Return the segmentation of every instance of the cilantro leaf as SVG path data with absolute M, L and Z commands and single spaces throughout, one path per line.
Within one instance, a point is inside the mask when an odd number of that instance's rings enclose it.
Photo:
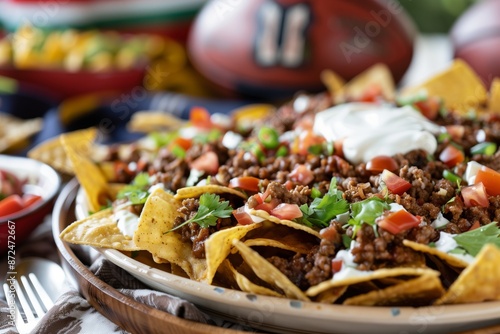
M 390 205 L 383 200 L 377 197 L 372 197 L 362 201 L 353 203 L 351 205 L 351 218 L 347 224 L 353 226 L 353 234 L 354 236 L 364 222 L 373 226 L 375 225 L 375 221 L 378 217 L 382 215 L 385 210 L 390 210 Z
M 500 248 L 500 229 L 495 221 L 491 223 L 471 231 L 455 235 L 453 237 L 457 244 L 464 249 L 473 256 L 476 256 L 484 245 L 490 243 L 494 244 Z
M 327 227 L 332 219 L 338 215 L 347 212 L 349 207 L 348 202 L 344 199 L 341 191 L 337 189 L 335 178 L 332 178 L 328 192 L 322 197 L 315 197 L 310 205 L 304 204 L 300 206 L 303 215 L 299 220 L 299 222 L 310 227 Z M 318 196 L 317 192 L 311 191 L 311 195 Z
M 146 173 L 138 173 L 135 177 L 131 184 L 128 185 L 118 192 L 117 197 L 119 199 L 127 198 L 135 205 L 140 204 L 144 204 L 149 196 L 149 192 L 147 190 L 149 186 L 149 175 Z
M 166 233 L 176 230 L 192 222 L 196 223 L 203 228 L 207 228 L 210 226 L 216 226 L 218 218 L 227 218 L 231 216 L 233 209 L 230 205 L 228 201 L 220 202 L 220 198 L 219 195 L 207 193 L 205 193 L 199 197 L 199 205 L 197 213 L 192 217 L 181 224 L 170 230 Z

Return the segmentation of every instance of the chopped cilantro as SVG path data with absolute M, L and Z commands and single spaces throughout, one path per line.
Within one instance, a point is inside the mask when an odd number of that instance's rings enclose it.
M 347 235 L 346 234 L 342 234 L 342 240 L 343 244 L 346 249 L 350 249 L 351 244 L 353 240 Z
M 375 225 L 375 220 L 387 210 L 390 210 L 390 205 L 383 200 L 377 197 L 372 197 L 362 201 L 353 203 L 351 205 L 351 218 L 347 224 L 353 226 L 353 230 L 354 236 L 364 222 L 373 226 Z
M 344 199 L 341 191 L 337 189 L 335 177 L 333 178 L 328 191 L 323 197 L 315 197 L 310 205 L 304 204 L 300 206 L 303 216 L 298 221 L 301 223 L 310 227 L 314 226 L 317 227 L 327 227 L 333 218 L 338 215 L 348 211 L 348 202 Z M 316 196 L 318 195 L 317 192 L 311 192 Z
M 178 133 L 176 132 L 161 133 L 157 132 L 152 132 L 154 133 L 149 134 L 149 136 L 154 142 L 157 148 L 159 148 L 168 145 L 171 141 L 177 137 L 178 137 Z
M 147 190 L 149 186 L 149 175 L 146 173 L 138 173 L 132 182 L 132 183 L 124 187 L 117 195 L 118 199 L 128 198 L 134 205 L 139 204 L 144 204 L 146 201 L 149 194 Z
M 191 218 L 187 220 L 181 224 L 170 230 L 165 233 L 168 233 L 178 229 L 187 224 L 193 222 L 198 224 L 203 228 L 207 228 L 210 226 L 216 226 L 218 218 L 227 218 L 231 216 L 233 209 L 229 204 L 229 202 L 227 201 L 220 202 L 220 198 L 219 195 L 209 193 L 205 193 L 199 197 L 199 205 L 197 213 Z
M 463 233 L 452 236 L 460 247 L 466 250 L 470 255 L 476 256 L 484 245 L 490 243 L 500 247 L 500 229 L 495 221 L 491 223 L 476 229 Z

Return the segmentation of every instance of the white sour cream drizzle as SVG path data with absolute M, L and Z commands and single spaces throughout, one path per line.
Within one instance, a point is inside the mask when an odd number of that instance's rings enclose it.
M 135 232 L 138 226 L 139 221 L 139 217 L 131 212 L 127 210 L 119 210 L 112 215 L 117 222 L 117 226 L 123 235 L 129 236 L 129 237 L 133 238 Z
M 434 134 L 441 132 L 441 127 L 426 119 L 421 113 L 409 106 L 400 108 L 370 103 L 347 103 L 330 108 L 321 112 L 316 115 L 313 130 L 323 136 L 329 141 L 343 140 L 343 150 L 345 158 L 353 163 L 367 162 L 374 157 L 380 155 L 392 156 L 398 153 L 406 153 L 415 149 L 422 149 L 430 154 L 434 153 L 437 147 L 437 141 Z
M 373 273 L 373 271 L 363 271 L 356 269 L 358 265 L 354 261 L 354 256 L 352 253 L 352 249 L 356 247 L 357 243 L 352 240 L 350 249 L 346 250 L 342 250 L 338 251 L 335 257 L 336 260 L 342 260 L 342 265 L 341 270 L 334 274 L 332 278 L 333 281 L 337 281 L 342 280 L 349 278 L 367 276 Z
M 473 262 L 475 258 L 472 255 L 468 254 L 461 254 L 449 253 L 453 250 L 459 246 L 453 237 L 453 235 L 445 232 L 440 232 L 440 236 L 439 240 L 435 243 L 435 247 L 439 250 L 464 261 L 470 264 L 471 263 Z

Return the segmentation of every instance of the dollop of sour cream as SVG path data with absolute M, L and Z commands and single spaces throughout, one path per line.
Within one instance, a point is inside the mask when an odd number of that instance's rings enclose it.
M 370 103 L 347 103 L 330 108 L 318 113 L 315 118 L 313 131 L 325 137 L 329 141 L 343 140 L 343 150 L 345 158 L 353 163 L 367 162 L 374 157 L 380 155 L 386 155 L 390 156 L 400 153 L 405 153 L 417 149 L 422 149 L 430 154 L 434 153 L 437 147 L 437 141 L 434 135 L 442 131 L 440 126 L 431 122 L 411 106 L 395 107 Z
M 127 210 L 120 210 L 113 214 L 114 218 L 117 222 L 117 227 L 122 233 L 122 234 L 133 238 L 134 234 L 137 229 L 139 221 L 139 217 L 131 212 Z

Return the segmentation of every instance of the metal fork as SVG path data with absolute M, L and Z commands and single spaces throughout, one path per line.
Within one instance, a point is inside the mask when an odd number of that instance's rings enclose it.
M 34 273 L 29 273 L 27 278 L 24 274 L 20 278 L 21 282 L 19 283 L 17 279 L 12 282 L 15 289 L 15 296 L 18 298 L 12 298 L 13 295 L 7 283 L 2 284 L 9 305 L 14 305 L 16 320 L 15 318 L 16 327 L 21 334 L 30 332 L 37 324 L 46 313 L 54 304 L 51 298 L 42 286 Z

